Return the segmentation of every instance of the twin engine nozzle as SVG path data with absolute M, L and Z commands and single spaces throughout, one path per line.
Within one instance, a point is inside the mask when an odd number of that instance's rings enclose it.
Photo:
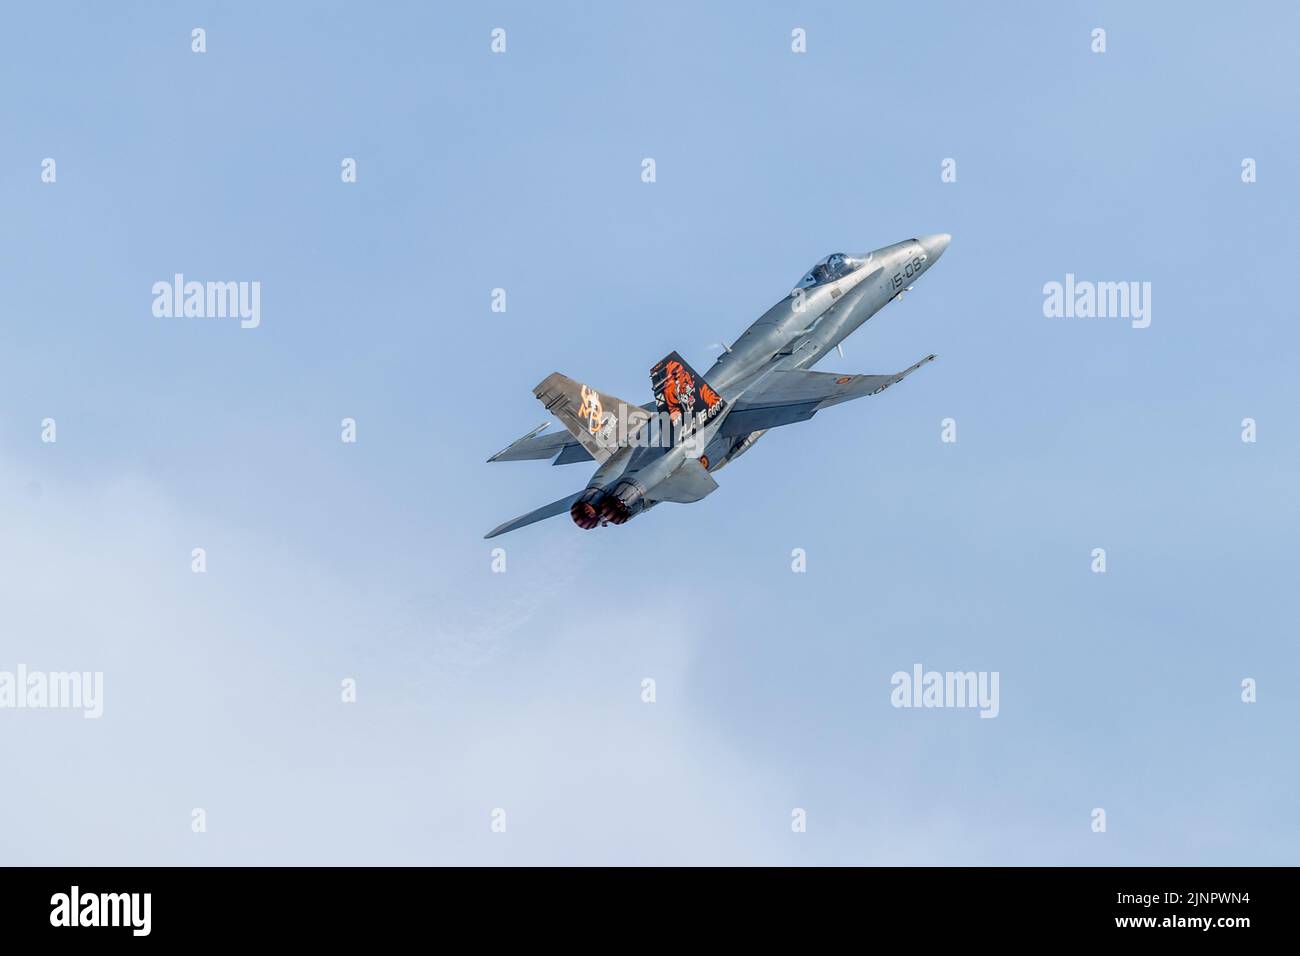
M 570 515 L 575 524 L 584 529 L 589 530 L 596 528 L 600 522 L 600 507 L 602 500 L 605 496 L 603 489 L 592 489 L 588 488 L 573 504 L 570 509 Z
M 607 524 L 621 525 L 643 510 L 645 505 L 644 489 L 633 480 L 622 480 L 610 492 L 603 488 L 588 488 L 574 503 L 570 509 L 571 518 L 579 527 L 588 530 Z

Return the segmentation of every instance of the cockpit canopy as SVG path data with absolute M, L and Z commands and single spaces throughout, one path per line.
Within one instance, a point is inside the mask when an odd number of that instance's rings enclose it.
M 805 274 L 796 287 L 800 289 L 805 289 L 828 282 L 837 280 L 851 273 L 864 264 L 864 260 L 854 258 L 842 253 L 834 253 L 820 260 Z

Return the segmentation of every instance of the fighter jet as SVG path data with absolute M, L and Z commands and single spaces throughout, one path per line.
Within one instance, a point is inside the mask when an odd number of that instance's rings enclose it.
M 940 259 L 952 237 L 936 233 L 906 240 L 855 256 L 837 252 L 818 261 L 782 299 L 756 320 L 701 377 L 675 350 L 653 366 L 650 373 L 654 402 L 636 405 L 554 372 L 533 388 L 534 394 L 565 428 L 544 434 L 546 422 L 489 458 L 488 462 L 554 458 L 555 465 L 594 460 L 597 469 L 583 489 L 498 526 L 484 537 L 491 538 L 567 511 L 580 529 L 619 525 L 662 502 L 690 503 L 701 500 L 719 487 L 712 475 L 751 448 L 769 429 L 807 420 L 823 408 L 884 391 L 937 357 L 932 353 L 895 375 L 843 375 L 810 370 L 832 349 L 840 349 L 844 339 L 891 301 L 899 299 Z

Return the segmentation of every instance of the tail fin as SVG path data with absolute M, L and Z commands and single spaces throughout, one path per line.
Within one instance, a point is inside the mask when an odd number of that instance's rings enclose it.
M 630 436 L 650 417 L 650 413 L 641 407 L 584 385 L 557 372 L 551 374 L 534 388 L 534 394 L 598 463 L 603 463 L 617 450 L 620 441 Z M 620 417 L 626 423 L 620 426 Z
M 726 401 L 674 350 L 651 369 L 650 375 L 658 413 L 668 413 L 674 426 L 683 426 L 692 430 L 710 424 L 726 407 Z

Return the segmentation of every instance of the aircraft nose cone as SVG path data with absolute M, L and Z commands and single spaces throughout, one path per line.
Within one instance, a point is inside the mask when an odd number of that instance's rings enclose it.
M 928 264 L 931 265 L 941 256 L 948 246 L 951 240 L 951 235 L 946 233 L 932 234 L 920 237 L 917 240 L 926 252 L 928 259 Z

